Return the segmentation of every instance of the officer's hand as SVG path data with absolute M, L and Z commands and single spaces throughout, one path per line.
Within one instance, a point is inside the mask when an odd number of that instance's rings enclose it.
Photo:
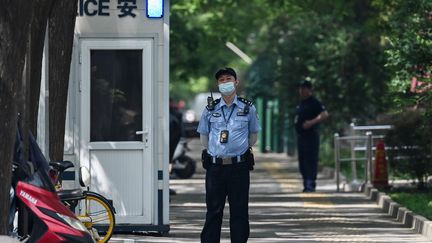
M 303 129 L 307 129 L 311 128 L 314 124 L 313 121 L 309 120 L 308 120 L 304 122 L 303 125 Z

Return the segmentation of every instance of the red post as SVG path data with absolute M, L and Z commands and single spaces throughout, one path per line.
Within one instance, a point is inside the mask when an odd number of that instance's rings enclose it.
M 373 178 L 372 179 L 372 183 L 374 187 L 380 188 L 384 188 L 389 186 L 388 181 L 388 166 L 385 151 L 385 145 L 383 140 L 380 140 L 376 146 L 375 162 Z

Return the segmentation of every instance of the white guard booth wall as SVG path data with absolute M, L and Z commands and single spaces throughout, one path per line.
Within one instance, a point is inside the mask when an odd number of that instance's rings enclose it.
M 78 167 L 83 166 L 89 167 L 91 174 L 90 190 L 101 194 L 112 201 L 116 211 L 116 232 L 149 231 L 164 233 L 169 231 L 168 146 L 169 46 L 169 1 L 163 0 L 79 0 L 76 22 L 68 101 L 65 141 L 65 158 L 75 163 L 75 172 L 70 174 L 74 186 L 78 186 Z

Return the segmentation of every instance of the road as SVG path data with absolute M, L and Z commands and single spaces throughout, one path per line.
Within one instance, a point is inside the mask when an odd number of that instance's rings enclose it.
M 326 175 L 319 174 L 317 193 L 301 193 L 302 188 L 296 160 L 285 155 L 272 153 L 264 154 L 256 153 L 256 168 L 251 174 L 250 205 L 250 219 L 251 233 L 248 243 L 305 242 L 386 242 L 390 243 L 405 242 L 429 242 L 422 236 L 405 227 L 382 212 L 378 206 L 361 193 L 335 193 L 335 184 L 333 179 Z M 183 243 L 200 242 L 199 237 L 205 219 L 204 170 L 198 165 L 198 172 L 190 179 L 185 180 L 177 179 L 172 179 L 170 183 L 172 189 L 176 190 L 177 195 L 171 197 L 170 210 L 170 223 L 171 229 L 168 235 L 164 236 L 140 235 L 114 235 L 111 242 L 146 242 Z M 226 204 L 221 240 L 222 243 L 229 242 L 229 208 Z M 191 150 L 188 154 L 198 160 L 200 148 L 199 140 L 193 140 L 189 143 Z

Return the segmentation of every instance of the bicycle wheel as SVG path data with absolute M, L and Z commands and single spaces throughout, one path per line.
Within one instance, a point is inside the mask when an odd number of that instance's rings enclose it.
M 99 230 L 97 230 L 97 235 L 100 238 L 95 240 L 102 243 L 107 242 L 111 237 L 113 233 L 115 225 L 115 211 L 112 205 L 108 201 L 108 200 L 101 195 L 90 191 L 85 192 L 85 198 L 80 201 L 80 207 L 77 216 L 84 224 L 89 230 L 93 231 L 102 226 L 102 227 L 106 229 L 103 233 Z

